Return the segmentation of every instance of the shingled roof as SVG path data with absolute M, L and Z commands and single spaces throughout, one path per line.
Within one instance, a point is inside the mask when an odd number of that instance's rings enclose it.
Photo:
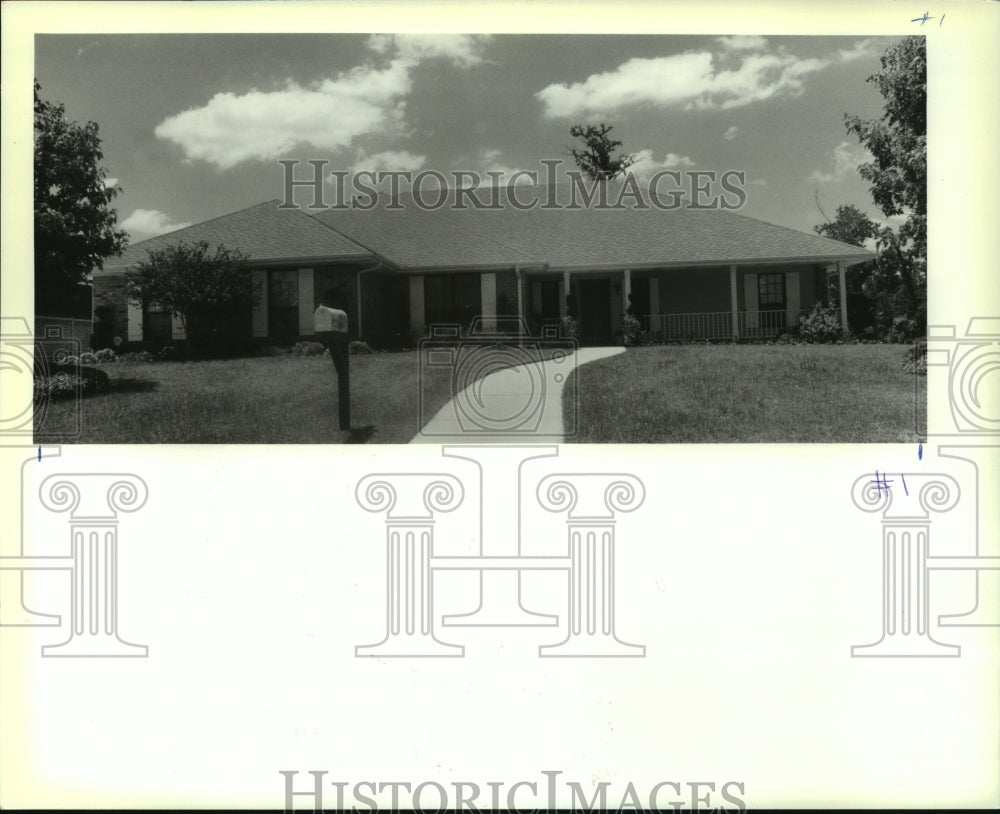
M 298 209 L 279 209 L 280 200 L 276 199 L 133 244 L 119 257 L 109 259 L 104 265 L 105 270 L 118 270 L 131 267 L 147 258 L 147 252 L 182 243 L 204 241 L 213 247 L 221 245 L 247 254 L 252 262 L 291 262 L 300 260 L 370 258 L 370 253 L 352 240 L 318 222 Z
M 717 209 L 698 210 L 682 207 L 667 212 L 656 208 L 599 209 L 595 207 L 521 210 L 506 204 L 502 209 L 452 209 L 450 204 L 434 210 L 422 209 L 406 194 L 399 198 L 400 209 L 386 209 L 386 199 L 375 210 L 327 209 L 311 217 L 299 209 L 281 209 L 278 198 L 131 245 L 122 256 L 105 262 L 105 270 L 118 271 L 145 260 L 149 251 L 184 242 L 203 241 L 241 250 L 256 264 L 363 259 L 376 256 L 402 271 L 546 267 L 554 271 L 795 262 L 843 262 L 849 265 L 875 257 L 858 247 Z M 547 188 L 521 185 L 517 192 L 519 201 L 548 200 Z M 568 195 L 558 192 L 557 200 L 568 201 Z
M 744 264 L 775 262 L 843 262 L 849 265 L 873 258 L 874 254 L 852 245 L 716 209 L 697 210 L 683 207 L 667 211 L 655 208 L 600 209 L 595 207 L 521 210 L 508 205 L 500 209 L 452 209 L 450 204 L 430 211 L 418 207 L 407 193 L 398 199 L 402 209 L 389 210 L 383 205 L 373 210 L 327 209 L 312 217 L 363 245 L 403 271 L 545 265 L 554 270 Z M 518 186 L 519 201 L 547 200 L 547 187 Z M 569 195 L 558 192 L 557 200 L 568 201 Z M 480 200 L 489 201 L 488 193 L 481 193 Z

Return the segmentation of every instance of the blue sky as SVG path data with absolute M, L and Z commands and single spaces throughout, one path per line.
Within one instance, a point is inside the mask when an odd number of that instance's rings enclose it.
M 876 218 L 880 216 L 855 168 L 867 156 L 842 123 L 847 111 L 870 119 L 881 115 L 882 99 L 866 78 L 876 70 L 890 38 L 539 35 L 207 35 L 37 35 L 35 71 L 45 98 L 65 104 L 69 118 L 99 122 L 108 172 L 125 190 L 115 201 L 121 221 L 134 241 L 283 195 L 281 159 L 327 159 L 331 170 L 540 170 L 541 159 L 565 158 L 572 124 L 608 122 L 626 151 L 639 155 L 638 174 L 660 169 L 739 170 L 746 172 L 748 202 L 741 213 L 804 231 L 822 221 L 814 197 L 831 217 L 840 203 L 852 203 Z

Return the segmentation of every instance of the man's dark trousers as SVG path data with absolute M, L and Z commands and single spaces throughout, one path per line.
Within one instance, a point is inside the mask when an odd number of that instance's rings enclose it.
M 339 427 L 342 431 L 350 430 L 350 387 L 349 364 L 349 333 L 338 331 L 323 331 L 317 333 L 317 337 L 328 348 L 336 372 L 338 387 L 338 405 Z

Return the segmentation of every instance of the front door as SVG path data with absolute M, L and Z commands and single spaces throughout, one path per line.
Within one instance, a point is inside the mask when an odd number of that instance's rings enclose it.
M 759 324 L 761 335 L 766 336 L 774 336 L 786 325 L 786 311 L 785 273 L 769 273 L 758 275 L 758 290 Z
M 584 279 L 578 281 L 579 311 L 579 342 L 584 345 L 607 345 L 612 343 L 610 295 L 610 281 L 606 279 Z
M 653 313 L 651 309 L 651 303 L 650 280 L 647 278 L 633 278 L 631 282 L 631 300 L 629 305 L 627 305 L 627 309 L 630 314 L 641 320 Z
M 299 336 L 298 270 L 272 270 L 268 272 L 268 337 L 290 339 Z

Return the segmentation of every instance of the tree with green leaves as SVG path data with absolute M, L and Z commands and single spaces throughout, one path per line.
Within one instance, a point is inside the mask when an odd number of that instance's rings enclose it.
M 262 294 L 254 285 L 248 265 L 248 257 L 238 251 L 217 246 L 212 254 L 208 242 L 201 241 L 194 243 L 181 243 L 150 251 L 147 258 L 126 274 L 126 296 L 131 301 L 148 306 L 154 304 L 171 312 L 172 316 L 179 318 L 185 330 L 189 352 L 220 352 L 228 350 L 246 336 L 251 310 Z
M 835 219 L 813 227 L 816 232 L 825 237 L 859 247 L 863 247 L 868 240 L 875 238 L 879 231 L 877 224 L 863 212 L 853 205 L 842 205 L 837 208 Z
M 615 155 L 615 150 L 622 145 L 621 141 L 610 138 L 609 134 L 613 128 L 602 123 L 598 125 L 573 125 L 570 130 L 571 135 L 582 140 L 585 148 L 581 149 L 570 147 L 570 153 L 578 166 L 592 180 L 611 180 L 624 173 L 636 160 L 635 156 L 630 154 Z
M 72 306 L 80 287 L 92 270 L 101 268 L 105 258 L 122 253 L 127 245 L 127 234 L 117 228 L 117 211 L 109 206 L 122 189 L 116 184 L 108 184 L 108 171 L 101 164 L 103 156 L 98 125 L 91 121 L 83 125 L 67 120 L 64 106 L 43 100 L 40 96 L 40 84 L 36 81 L 34 87 L 34 272 L 36 312 L 64 312 Z
M 877 263 L 873 260 L 849 267 L 845 276 L 848 309 L 852 328 L 857 331 L 862 331 L 870 327 L 875 329 L 876 317 L 871 280 L 872 275 L 877 272 Z M 862 247 L 880 234 L 880 228 L 870 217 L 853 205 L 842 205 L 837 208 L 834 220 L 815 226 L 814 230 L 822 236 L 855 246 Z M 829 299 L 839 300 L 839 291 Z
M 876 236 L 879 255 L 869 287 L 880 303 L 880 323 L 890 322 L 890 332 L 899 339 L 923 334 L 926 328 L 926 206 L 927 180 L 926 139 L 926 49 L 924 37 L 910 36 L 889 47 L 881 58 L 881 69 L 867 79 L 877 87 L 885 102 L 883 115 L 877 120 L 862 120 L 859 116 L 845 115 L 847 131 L 854 134 L 873 156 L 873 160 L 857 167 L 861 176 L 871 183 L 871 196 L 886 217 L 902 216 L 906 219 L 897 231 L 884 226 Z

